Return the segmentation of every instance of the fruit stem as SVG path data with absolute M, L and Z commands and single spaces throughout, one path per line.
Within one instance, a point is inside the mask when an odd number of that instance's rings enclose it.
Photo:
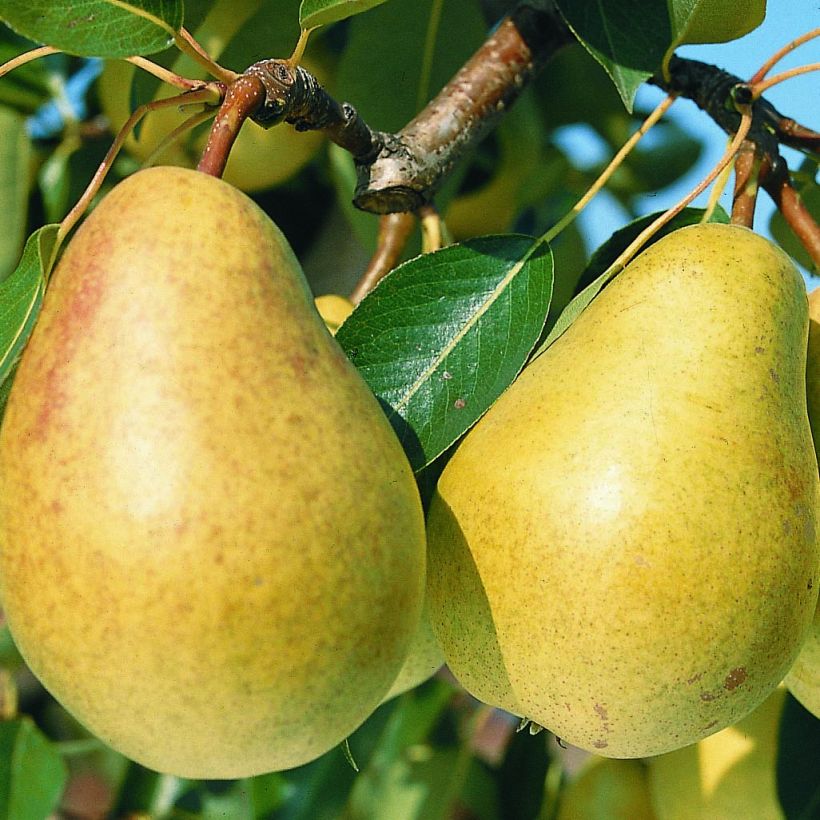
M 733 164 L 729 162 L 720 173 L 710 192 L 706 207 L 700 221 L 702 224 L 710 221 L 722 194 L 728 184 L 733 168 Z M 727 145 L 731 143 L 731 140 L 727 140 Z
M 577 203 L 558 222 L 545 232 L 541 238 L 542 242 L 549 243 L 565 229 L 577 217 L 593 198 L 599 192 L 642 137 L 656 124 L 677 98 L 677 94 L 670 94 L 657 106 L 644 121 L 636 132 L 626 141 L 603 171 Z
M 115 137 L 104 158 L 98 167 L 84 193 L 62 221 L 57 232 L 51 262 L 55 259 L 60 245 L 85 212 L 100 188 L 126 138 L 143 116 L 152 111 L 176 105 L 181 106 L 199 103 L 212 105 L 221 98 L 221 89 L 212 83 L 204 87 L 178 95 L 146 103 L 135 109 Z
M 741 112 L 741 121 L 735 136 L 722 157 L 709 174 L 689 193 L 676 204 L 661 215 L 642 231 L 636 238 L 615 260 L 609 267 L 602 278 L 609 279 L 624 268 L 654 234 L 670 221 L 688 205 L 715 180 L 724 168 L 734 159 L 747 135 L 752 123 L 751 106 L 738 104 L 738 108 Z
M 245 121 L 264 104 L 266 92 L 263 83 L 257 76 L 248 73 L 241 75 L 227 87 L 224 99 L 217 113 L 204 150 L 196 170 L 221 178 L 227 163 L 231 149 Z
M 811 72 L 820 70 L 820 62 L 796 67 L 780 73 L 766 80 L 760 81 L 752 85 L 752 89 L 753 99 L 757 99 L 767 90 L 773 86 L 791 78 Z
M 0 77 L 25 64 L 32 61 L 48 55 L 62 53 L 61 50 L 48 46 L 43 46 L 25 52 L 11 59 L 0 66 Z
M 187 30 L 183 27 L 174 36 L 174 42 L 178 49 L 204 68 L 214 77 L 227 85 L 235 81 L 240 75 L 235 72 L 225 68 L 211 58 L 208 54 Z
M 202 80 L 195 80 L 184 77 L 169 70 L 143 57 L 137 56 L 125 58 L 126 61 L 149 73 L 168 84 L 183 90 L 193 90 L 197 88 L 201 88 L 204 84 Z
M 803 202 L 798 192 L 793 185 L 785 166 L 781 165 L 771 173 L 763 177 L 761 184 L 781 212 L 784 218 L 792 230 L 811 257 L 815 269 L 820 270 L 820 227 Z
M 734 161 L 735 179 L 731 223 L 749 228 L 753 227 L 755 211 L 759 186 L 758 182 L 762 159 L 757 147 L 752 141 L 745 139 L 739 149 Z
M 149 167 L 153 165 L 167 148 L 177 141 L 180 137 L 201 123 L 213 118 L 216 112 L 213 106 L 205 106 L 201 111 L 195 112 L 169 133 L 163 137 L 161 141 L 145 160 L 142 167 Z
M 397 265 L 403 250 L 413 230 L 416 220 L 414 214 L 406 212 L 381 215 L 376 249 L 365 271 L 349 297 L 353 305 L 358 305 L 362 300 L 378 283 L 385 276 Z
M 758 70 L 748 82 L 752 85 L 756 85 L 763 80 L 777 62 L 801 45 L 819 36 L 820 36 L 820 26 L 796 38 L 788 43 L 772 55 Z
M 418 215 L 420 220 L 422 236 L 422 253 L 430 253 L 441 249 L 444 245 L 442 222 L 440 215 L 434 205 L 428 204 L 419 209 Z

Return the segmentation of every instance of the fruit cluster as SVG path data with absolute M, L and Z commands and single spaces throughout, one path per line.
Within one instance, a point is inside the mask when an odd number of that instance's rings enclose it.
M 19 366 L 0 436 L 0 593 L 13 635 L 31 668 L 68 710 L 110 745 L 150 768 L 192 778 L 232 778 L 300 765 L 338 744 L 383 701 L 429 677 L 443 661 L 475 697 L 544 726 L 575 745 L 614 759 L 653 756 L 686 746 L 745 718 L 787 679 L 798 699 L 820 714 L 820 630 L 812 622 L 818 595 L 818 472 L 806 400 L 808 308 L 803 282 L 789 259 L 772 244 L 742 227 L 708 224 L 678 230 L 653 245 L 614 280 L 553 346 L 537 357 L 462 442 L 441 476 L 425 525 L 413 472 L 377 402 L 324 326 L 288 242 L 260 209 L 227 183 L 192 170 L 166 167 L 143 170 L 116 186 L 82 225 L 56 268 L 39 321 Z M 808 409 L 820 417 L 820 337 L 811 336 Z M 335 310 L 334 325 L 344 320 L 346 305 L 319 303 Z

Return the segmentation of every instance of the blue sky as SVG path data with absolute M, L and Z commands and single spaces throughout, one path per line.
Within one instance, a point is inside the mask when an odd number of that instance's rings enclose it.
M 768 0 L 766 20 L 759 28 L 740 40 L 725 44 L 685 47 L 678 50 L 679 55 L 714 63 L 741 77 L 750 77 L 773 52 L 796 37 L 820 25 L 820 0 Z M 726 146 L 725 134 L 691 102 L 679 99 L 667 115 L 703 140 L 705 147 L 699 162 L 675 185 L 659 193 L 641 198 L 640 211 L 646 213 L 670 207 L 696 185 L 719 160 Z M 820 71 L 786 81 L 770 90 L 765 95 L 781 112 L 816 130 L 820 130 Z M 579 218 L 591 249 L 597 247 L 629 219 L 611 197 L 601 193 Z M 603 158 L 601 145 L 576 127 L 565 128 L 561 138 L 572 144 L 572 149 L 582 160 L 597 161 Z M 820 61 L 820 37 L 803 45 L 784 58 L 771 73 L 776 73 L 798 65 Z M 756 212 L 754 229 L 767 236 L 769 219 L 774 207 L 767 196 L 761 192 Z M 663 92 L 645 85 L 638 91 L 637 104 L 650 110 L 663 98 Z M 797 167 L 799 154 L 789 149 L 783 149 L 790 167 Z M 724 193 L 721 203 L 728 211 L 731 207 L 731 192 Z M 708 191 L 693 203 L 702 207 L 708 196 Z M 811 287 L 816 287 L 820 280 L 813 280 Z

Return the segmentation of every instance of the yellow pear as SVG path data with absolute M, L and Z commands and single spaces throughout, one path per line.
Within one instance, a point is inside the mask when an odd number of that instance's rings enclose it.
M 330 332 L 334 335 L 342 324 L 354 310 L 354 305 L 349 299 L 340 295 L 332 294 L 324 294 L 315 298 L 315 306 Z
M 561 796 L 557 820 L 657 820 L 652 808 L 645 765 L 635 760 L 617 760 L 598 757 L 592 757 L 576 779 L 570 783 Z
M 423 606 L 420 623 L 413 637 L 405 660 L 396 678 L 384 699 L 385 701 L 397 696 L 419 685 L 428 679 L 445 664 L 444 657 L 431 625 L 427 606 Z
M 250 199 L 219 179 L 186 169 L 163 167 L 140 171 L 115 187 L 81 226 L 54 273 L 37 326 L 22 358 L 0 433 L 0 596 L 14 637 L 31 668 L 65 707 L 108 744 L 148 767 L 190 778 L 232 778 L 301 765 L 338 744 L 370 714 L 393 684 L 420 620 L 425 570 L 423 513 L 412 471 L 378 403 L 330 335 L 316 311 L 299 265 L 283 235 Z
M 757 820 L 781 820 L 784 816 L 777 796 L 776 769 L 779 724 L 785 699 L 785 687 L 778 687 L 763 704 L 741 721 L 695 744 L 649 760 L 649 781 L 653 804 L 659 820 L 737 820 L 742 817 Z
M 549 349 L 537 357 L 466 437 L 443 472 L 428 517 L 428 593 L 433 625 L 451 670 L 475 697 L 543 725 L 570 743 L 608 757 L 643 757 L 686 746 L 742 718 L 766 698 L 786 674 L 807 635 L 818 593 L 818 475 L 806 410 L 805 365 L 808 312 L 804 284 L 793 264 L 776 246 L 743 227 L 709 224 L 684 228 L 659 240 L 630 264 Z
M 786 685 L 797 700 L 816 717 L 820 718 L 820 604 L 818 604 L 811 631 L 794 665 L 785 679 Z M 809 295 L 809 308 L 810 320 L 806 376 L 806 383 L 809 419 L 815 444 L 815 451 L 820 440 L 820 287 Z

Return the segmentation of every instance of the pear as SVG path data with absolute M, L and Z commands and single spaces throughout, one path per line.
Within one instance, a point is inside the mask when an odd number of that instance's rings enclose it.
M 734 726 L 728 727 L 696 744 L 648 760 L 649 781 L 653 804 L 659 820 L 736 820 L 741 817 L 757 820 L 781 820 L 784 816 L 777 794 L 776 771 L 779 726 L 786 695 L 785 687 L 779 687 L 758 708 Z
M 386 701 L 406 692 L 426 681 L 444 665 L 443 653 L 437 640 L 430 621 L 428 608 L 425 604 L 422 610 L 422 616 L 418 627 L 411 641 L 409 650 L 400 671 L 384 699 Z
M 554 344 L 534 360 L 461 443 L 438 483 L 428 517 L 428 592 L 433 625 L 452 672 L 474 696 L 548 728 L 566 741 L 607 757 L 644 757 L 686 746 L 742 718 L 764 700 L 786 674 L 807 635 L 818 594 L 818 475 L 806 410 L 805 374 L 808 313 L 804 282 L 787 256 L 770 242 L 741 227 L 705 223 L 672 232 L 642 253 L 603 291 Z
M 191 778 L 234 778 L 301 765 L 337 745 L 374 710 L 395 680 L 418 626 L 424 594 L 425 552 L 423 512 L 412 470 L 376 399 L 322 324 L 297 261 L 282 234 L 250 199 L 221 180 L 187 169 L 164 167 L 140 171 L 115 187 L 81 226 L 55 271 L 38 324 L 21 360 L 0 434 L 0 594 L 13 636 L 32 670 L 71 713 L 116 750 L 153 769 Z
M 325 294 L 315 298 L 314 302 L 316 308 L 331 334 L 335 335 L 339 328 L 353 311 L 354 307 L 353 303 L 347 298 L 343 296 L 335 294 Z
M 657 820 L 652 807 L 646 769 L 642 763 L 632 760 L 615 760 L 595 756 L 588 761 L 577 778 L 570 783 L 561 796 L 557 820 Z
M 820 718 L 820 604 L 818 604 L 811 631 L 794 665 L 785 679 L 786 685 L 797 700 L 816 717 Z M 813 290 L 808 299 L 810 319 L 806 375 L 806 384 L 809 419 L 816 451 L 820 435 L 820 288 Z

